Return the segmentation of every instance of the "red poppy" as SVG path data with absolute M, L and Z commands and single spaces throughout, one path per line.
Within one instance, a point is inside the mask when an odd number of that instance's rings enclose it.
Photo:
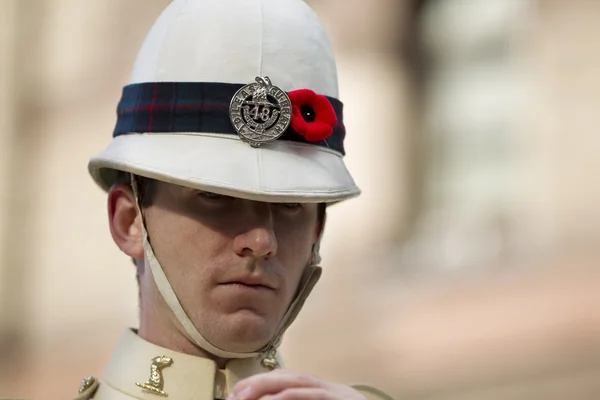
M 307 89 L 300 89 L 288 93 L 290 99 L 292 104 L 292 115 L 291 124 L 294 130 L 301 135 L 308 141 L 314 142 L 326 139 L 332 134 L 333 130 L 337 123 L 337 116 L 329 100 L 325 96 L 316 94 L 314 91 Z

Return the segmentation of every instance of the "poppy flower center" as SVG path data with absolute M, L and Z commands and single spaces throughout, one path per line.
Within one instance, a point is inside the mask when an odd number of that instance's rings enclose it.
M 301 113 L 304 120 L 308 122 L 314 122 L 316 118 L 316 114 L 314 108 L 309 105 L 302 105 L 300 108 Z

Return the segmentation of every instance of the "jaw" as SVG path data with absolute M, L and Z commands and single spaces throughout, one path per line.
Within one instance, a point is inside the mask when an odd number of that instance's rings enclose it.
M 206 328 L 202 330 L 203 335 L 215 346 L 226 349 L 229 351 L 244 353 L 258 351 L 268 344 L 275 334 L 278 326 L 279 319 L 263 315 L 250 308 L 243 308 L 227 314 L 214 315 L 210 318 L 213 322 L 205 324 Z

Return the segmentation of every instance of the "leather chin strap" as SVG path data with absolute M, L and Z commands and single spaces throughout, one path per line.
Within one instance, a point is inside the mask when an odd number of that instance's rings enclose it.
M 267 345 L 258 351 L 246 353 L 232 352 L 217 347 L 202 336 L 183 308 L 178 298 L 153 250 L 148 237 L 145 221 L 139 201 L 139 195 L 137 183 L 133 174 L 131 182 L 142 227 L 144 252 L 147 261 L 150 266 L 154 280 L 163 298 L 185 331 L 187 338 L 201 348 L 218 357 L 227 359 L 238 358 L 266 357 L 275 351 L 280 344 L 284 333 L 296 318 L 310 293 L 321 276 L 322 269 L 317 265 L 320 261 L 319 250 L 319 243 L 315 245 L 310 265 L 305 268 L 296 294 L 286 312 L 275 335 Z

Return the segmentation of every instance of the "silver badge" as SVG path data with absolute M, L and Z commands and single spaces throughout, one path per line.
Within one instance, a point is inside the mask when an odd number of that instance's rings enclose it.
M 245 86 L 238 90 L 230 102 L 230 118 L 233 125 L 240 137 L 254 147 L 258 147 L 262 144 L 274 141 L 284 133 L 290 124 L 292 113 L 291 102 L 286 92 L 273 85 L 268 77 L 257 77 L 256 82 Z

